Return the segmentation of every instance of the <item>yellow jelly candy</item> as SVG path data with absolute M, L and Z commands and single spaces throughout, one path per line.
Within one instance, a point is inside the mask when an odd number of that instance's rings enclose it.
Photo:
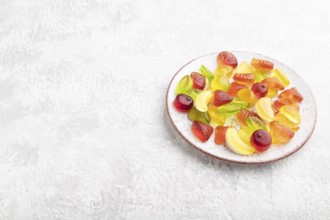
M 250 89 L 246 88 L 244 88 L 242 89 L 237 92 L 237 96 L 243 101 L 251 104 L 255 104 L 257 102 L 257 98 L 254 92 L 253 93 Z
M 242 139 L 239 134 L 237 130 L 233 127 L 229 127 L 226 133 L 226 142 L 228 147 L 234 152 L 240 155 L 249 155 L 254 153 L 255 152 L 255 148 L 251 146 L 250 142 L 246 142 L 248 141 Z
M 276 77 L 286 88 L 290 83 L 290 82 L 288 78 L 282 71 L 278 69 L 274 69 L 271 75 L 272 77 Z
M 296 124 L 299 124 L 301 122 L 301 118 L 299 110 L 299 108 L 298 104 L 294 103 L 296 104 L 286 105 L 282 106 L 279 111 L 282 115 L 286 117 L 287 119 Z
M 214 124 L 223 126 L 226 120 L 227 116 L 223 115 L 219 113 L 218 114 L 217 107 L 213 105 L 209 105 L 208 111 L 209 117 L 210 115 L 211 120 Z
M 250 144 L 250 139 L 253 133 L 253 131 L 247 127 L 246 126 L 242 126 L 238 132 L 238 134 L 240 137 L 246 144 Z
M 291 130 L 295 132 L 298 130 L 299 130 L 299 124 L 295 123 L 294 123 L 286 117 L 281 113 L 279 113 L 275 116 L 274 121 L 275 121 L 282 125 L 284 125 L 290 129 Z
M 264 97 L 260 99 L 259 99 L 255 105 L 256 110 L 259 117 L 264 120 L 268 122 L 272 121 L 274 118 L 274 112 L 272 108 L 272 102 L 270 98 L 268 97 Z
M 276 89 L 268 88 L 268 91 L 266 96 L 270 98 L 273 98 L 277 95 L 278 91 Z
M 208 90 L 207 90 L 198 94 L 194 103 L 195 108 L 199 111 L 202 112 L 207 112 L 208 110 L 208 104 L 212 96 L 212 91 Z
M 212 80 L 211 85 L 212 90 L 219 90 L 228 91 L 228 90 L 230 86 L 230 84 L 226 76 L 221 76 L 223 75 L 218 76 L 218 75 Z
M 225 77 L 230 78 L 232 76 L 233 72 L 233 68 L 231 66 L 225 65 L 221 65 L 222 64 L 218 65 L 218 66 L 215 71 L 215 76 L 227 76 Z
M 253 73 L 253 67 L 245 61 L 241 63 L 240 63 L 235 70 L 235 73 L 240 73 L 242 74 Z

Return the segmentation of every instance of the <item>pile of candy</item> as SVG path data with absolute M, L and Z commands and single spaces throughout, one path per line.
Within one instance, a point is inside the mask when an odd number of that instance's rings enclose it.
M 238 65 L 237 59 L 234 54 L 225 51 L 218 54 L 217 59 L 217 69 L 213 72 L 202 65 L 199 72 L 193 72 L 189 75 L 184 76 L 179 82 L 176 88 L 176 97 L 174 101 L 174 105 L 177 110 L 181 112 L 188 112 L 188 117 L 192 122 L 191 128 L 194 136 L 203 142 L 207 142 L 215 129 L 215 143 L 221 145 L 226 144 L 226 146 L 234 152 L 241 155 L 247 155 L 268 150 L 271 144 L 278 145 L 287 143 L 294 135 L 299 128 L 301 120 L 299 105 L 303 98 L 296 88 L 285 89 L 290 83 L 289 79 L 281 70 L 274 68 L 274 64 L 269 61 L 253 58 L 250 63 L 244 61 Z

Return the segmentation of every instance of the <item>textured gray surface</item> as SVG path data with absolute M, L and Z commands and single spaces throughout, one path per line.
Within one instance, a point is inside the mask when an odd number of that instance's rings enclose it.
M 329 219 L 330 185 L 329 135 L 328 130 L 329 117 L 328 98 L 330 94 L 329 84 L 330 34 L 329 1 L 319 1 L 197 1 L 109 1 L 103 0 L 59 1 L 17 1 L 1 0 L 0 6 L 0 219 L 220 219 L 312 219 Z M 291 157 L 275 163 L 261 166 L 246 166 L 223 163 L 197 152 L 178 137 L 168 122 L 165 112 L 165 96 L 167 87 L 172 76 L 182 64 L 200 55 L 224 49 L 250 51 L 265 54 L 284 62 L 302 76 L 309 83 L 318 103 L 318 123 L 313 136 L 303 149 Z

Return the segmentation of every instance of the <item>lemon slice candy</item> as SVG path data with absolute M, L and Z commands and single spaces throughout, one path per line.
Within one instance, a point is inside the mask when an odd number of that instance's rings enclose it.
M 226 133 L 226 142 L 228 147 L 234 152 L 240 155 L 249 155 L 254 153 L 255 152 L 255 148 L 245 141 L 240 137 L 237 130 L 233 127 L 229 127 Z
M 264 97 L 260 99 L 259 99 L 255 106 L 258 116 L 264 120 L 268 122 L 273 121 L 274 119 L 274 112 L 271 107 L 272 103 L 271 99 L 268 97 Z
M 194 104 L 196 109 L 201 112 L 207 112 L 208 110 L 208 104 L 212 96 L 212 91 L 208 90 L 206 90 L 197 95 L 196 99 Z

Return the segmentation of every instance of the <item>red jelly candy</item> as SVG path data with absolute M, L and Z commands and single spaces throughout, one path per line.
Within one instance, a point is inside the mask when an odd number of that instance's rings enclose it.
M 219 53 L 217 59 L 218 65 L 227 65 L 232 67 L 233 69 L 237 67 L 238 64 L 237 59 L 233 53 L 232 55 L 232 53 L 225 51 Z
M 192 72 L 191 75 L 191 77 L 193 81 L 193 88 L 201 90 L 203 90 L 206 84 L 206 78 L 201 74 L 197 72 Z
M 192 131 L 193 133 L 200 141 L 205 142 L 209 139 L 213 132 L 213 127 L 209 125 L 199 121 L 194 121 L 192 124 Z
M 193 99 L 191 97 L 184 94 L 180 94 L 178 95 L 177 95 L 173 103 L 175 107 L 178 111 L 185 112 L 189 111 L 193 106 Z
M 222 105 L 226 104 L 232 101 L 233 100 L 232 96 L 225 92 L 221 90 L 216 90 L 214 93 L 213 101 L 213 105 L 217 107 L 218 107 Z

